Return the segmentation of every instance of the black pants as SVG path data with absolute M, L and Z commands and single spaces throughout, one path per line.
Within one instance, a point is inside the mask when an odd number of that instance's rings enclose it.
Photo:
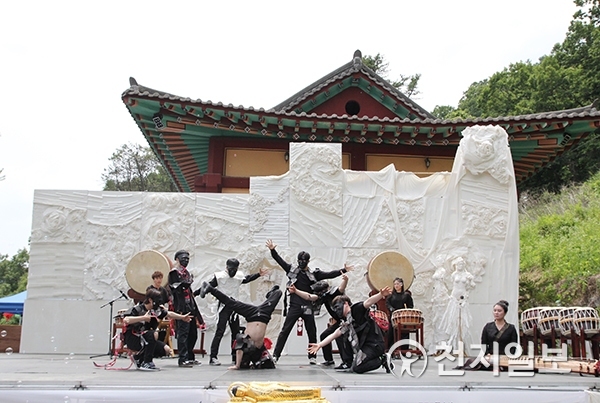
M 220 343 L 224 335 L 228 322 L 231 332 L 231 342 L 230 347 L 232 347 L 236 336 L 239 331 L 239 318 L 230 307 L 224 306 L 219 313 L 219 315 L 216 330 L 213 339 L 211 343 L 210 358 L 217 358 L 219 350 Z M 232 362 L 235 362 L 235 353 L 232 348 L 231 352 L 232 358 Z
M 308 336 L 308 343 L 317 343 L 316 326 L 313 314 L 304 314 L 305 308 L 299 305 L 290 305 L 287 315 L 282 328 L 278 336 L 277 341 L 273 355 L 275 358 L 279 358 L 291 331 L 298 320 L 301 316 L 304 322 L 304 327 Z M 308 353 L 308 358 L 316 358 L 316 354 L 312 354 Z
M 372 345 L 365 343 L 361 349 L 366 355 L 362 362 L 358 365 L 352 365 L 352 371 L 359 374 L 374 370 L 380 368 L 382 364 L 382 356 L 384 352 L 382 346 L 378 345 Z
M 350 368 L 352 364 L 352 351 L 350 343 L 346 339 L 345 334 L 335 339 L 336 344 L 341 358 L 343 363 L 344 363 Z M 322 341 L 339 328 L 339 322 L 336 323 L 327 327 L 327 329 L 322 332 L 319 337 L 321 342 Z M 333 349 L 331 343 L 322 347 L 322 350 L 325 361 L 333 361 Z
M 270 320 L 273 312 L 282 295 L 281 290 L 275 290 L 270 292 L 266 300 L 261 305 L 253 305 L 236 300 L 224 294 L 217 288 L 212 288 L 210 291 L 212 295 L 216 297 L 219 301 L 225 305 L 225 309 L 229 309 L 245 318 L 247 322 L 257 322 L 268 323 Z
M 198 335 L 196 323 L 196 319 L 194 317 L 189 323 L 182 320 L 176 320 L 176 329 L 177 345 L 179 356 L 179 363 L 186 361 L 191 361 L 195 360 L 194 347 L 197 341 Z
M 134 334 L 131 332 L 126 332 L 125 337 L 125 343 L 129 349 L 138 352 L 136 358 L 142 355 L 142 362 L 152 362 L 154 357 L 161 357 L 166 355 L 165 348 L 165 343 L 156 340 L 154 336 L 154 331 L 150 330 L 145 332 L 141 335 Z

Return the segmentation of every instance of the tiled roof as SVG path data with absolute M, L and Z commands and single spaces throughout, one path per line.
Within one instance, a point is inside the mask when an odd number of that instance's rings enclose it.
M 435 118 L 398 92 L 387 89 L 404 107 L 409 108 L 413 117 L 398 117 L 356 116 L 299 112 L 297 106 L 332 83 L 340 84 L 339 78 L 353 69 L 360 69 L 374 84 L 386 87 L 392 87 L 355 59 L 352 64 L 345 65 L 271 109 L 238 106 L 177 96 L 140 85 L 131 77 L 129 89 L 122 93 L 122 99 L 142 133 L 181 191 L 193 191 L 195 177 L 207 173 L 210 137 L 270 138 L 275 141 L 335 142 L 342 143 L 376 144 L 381 147 L 381 153 L 397 153 L 399 147 L 424 147 L 423 152 L 430 156 L 441 150 L 447 155 L 458 147 L 462 130 L 469 126 L 490 124 L 502 126 L 508 134 L 518 184 L 589 134 L 600 128 L 600 113 L 594 104 L 580 108 L 523 115 L 486 118 L 442 120 Z

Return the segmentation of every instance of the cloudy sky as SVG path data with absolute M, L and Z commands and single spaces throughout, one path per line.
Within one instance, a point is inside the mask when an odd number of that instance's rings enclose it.
M 142 85 L 186 97 L 247 106 L 270 108 L 311 83 L 351 60 L 356 48 L 366 55 L 382 54 L 389 63 L 390 80 L 402 75 L 421 74 L 417 103 L 431 112 L 436 105 L 456 105 L 469 84 L 486 78 L 516 61 L 536 60 L 550 52 L 554 44 L 563 40 L 576 8 L 571 0 L 509 0 L 495 2 L 477 0 L 317 1 L 125 1 L 38 1 L 20 0 L 0 3 L 0 166 L 6 179 L 0 182 L 0 254 L 12 255 L 29 243 L 34 189 L 102 190 L 101 176 L 113 152 L 127 142 L 147 144 L 119 97 L 129 86 L 130 75 Z

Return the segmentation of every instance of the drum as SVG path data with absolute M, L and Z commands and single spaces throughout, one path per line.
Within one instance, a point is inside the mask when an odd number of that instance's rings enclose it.
M 545 336 L 550 336 L 553 328 L 557 332 L 561 331 L 560 330 L 559 313 L 562 308 L 555 307 L 541 308 L 539 312 L 538 328 L 541 334 Z
M 392 314 L 392 326 L 395 328 L 401 325 L 417 325 L 423 322 L 423 318 L 422 311 L 418 309 L 397 309 Z
M 538 326 L 539 315 L 539 311 L 545 307 L 537 307 L 531 308 L 526 310 L 522 312 L 521 317 L 521 322 L 523 333 L 526 335 L 532 336 L 534 331 L 534 327 Z
M 169 271 L 175 266 L 167 256 L 160 252 L 152 250 L 146 250 L 136 253 L 128 264 L 125 273 L 126 279 L 131 289 L 140 294 L 145 295 L 147 287 L 153 283 L 152 278 L 152 274 L 156 271 L 161 271 L 163 274 L 163 286 L 167 285 Z
M 576 332 L 580 334 L 582 330 L 587 336 L 592 336 L 600 333 L 600 318 L 595 308 L 589 307 L 583 307 L 575 310 L 573 316 L 573 321 Z
M 404 255 L 394 251 L 386 251 L 378 254 L 369 262 L 367 270 L 367 282 L 373 291 L 378 291 L 387 286 L 392 287 L 395 278 L 402 278 L 404 282 L 405 291 L 409 289 L 414 279 L 414 269 L 412 265 Z
M 378 310 L 371 310 L 370 313 L 373 319 L 379 326 L 381 328 L 384 330 L 389 327 L 389 321 L 388 316 L 384 311 Z
M 563 308 L 559 311 L 559 323 L 560 331 L 563 336 L 571 336 L 571 332 L 574 327 L 573 319 L 574 311 L 580 307 L 567 307 Z

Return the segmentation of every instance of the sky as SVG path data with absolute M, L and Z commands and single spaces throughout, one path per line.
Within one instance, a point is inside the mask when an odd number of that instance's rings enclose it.
M 19 249 L 27 248 L 31 230 L 34 190 L 39 189 L 99 191 L 103 188 L 102 174 L 113 152 L 128 142 L 148 145 L 121 100 L 121 94 L 128 89 L 131 76 L 141 85 L 192 99 L 268 109 L 351 60 L 355 49 L 365 55 L 382 54 L 389 64 L 389 80 L 404 75 L 421 74 L 416 102 L 431 112 L 437 104 L 456 106 L 470 84 L 485 79 L 518 61 L 535 61 L 551 52 L 553 45 L 563 41 L 576 8 L 571 0 L 507 0 L 496 2 L 478 0 L 314 1 L 153 1 L 18 1 L 0 1 L 0 168 L 5 179 L 0 182 L 0 255 L 14 256 Z

